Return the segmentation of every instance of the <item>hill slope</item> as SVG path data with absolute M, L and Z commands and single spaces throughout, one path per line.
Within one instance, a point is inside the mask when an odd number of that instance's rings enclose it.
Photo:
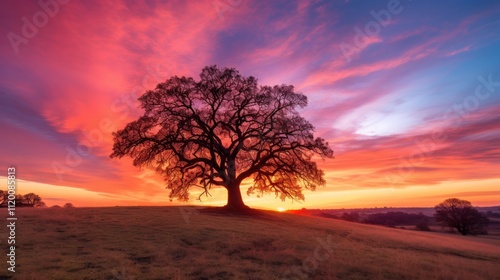
M 0 271 L 0 279 L 57 279 L 500 279 L 500 244 L 491 239 L 447 234 L 409 231 L 352 223 L 324 218 L 299 216 L 290 214 L 269 212 L 259 217 L 226 216 L 212 213 L 201 213 L 193 208 L 179 207 L 117 207 L 113 208 L 39 209 L 17 209 L 16 246 L 16 273 L 7 272 L 7 266 Z M 5 228 L 1 232 L 5 250 L 7 234 Z

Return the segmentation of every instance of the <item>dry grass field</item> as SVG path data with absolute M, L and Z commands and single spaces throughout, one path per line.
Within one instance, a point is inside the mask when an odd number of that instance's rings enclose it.
M 257 217 L 225 215 L 203 212 L 190 208 L 168 207 L 115 207 L 111 208 L 37 209 L 17 209 L 16 248 L 16 273 L 7 272 L 6 256 L 7 250 L 5 225 L 0 237 L 3 244 L 4 267 L 0 272 L 0 279 L 350 279 L 500 279 L 500 240 L 482 237 L 462 236 L 442 233 L 413 231 L 380 227 L 317 217 L 308 217 L 282 213 L 269 212 Z M 2 217 L 5 222 L 6 211 L 2 211 Z

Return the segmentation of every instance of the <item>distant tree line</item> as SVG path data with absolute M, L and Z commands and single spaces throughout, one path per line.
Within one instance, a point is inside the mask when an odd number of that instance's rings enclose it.
M 352 222 L 356 222 L 360 221 L 360 216 L 358 212 L 344 212 L 340 218 L 341 219 Z
M 392 227 L 398 225 L 407 225 L 411 224 L 415 225 L 424 223 L 430 218 L 421 213 L 417 214 L 414 214 L 402 212 L 389 212 L 387 213 L 377 213 L 369 215 L 365 220 L 366 223 L 382 225 L 388 226 Z
M 327 218 L 339 219 L 352 222 L 359 222 L 380 225 L 392 227 L 399 225 L 408 225 L 413 224 L 420 230 L 430 230 L 427 224 L 430 217 L 423 214 L 422 213 L 416 214 L 407 213 L 399 211 L 395 212 L 379 213 L 369 214 L 363 217 L 356 211 L 351 212 L 345 212 L 339 216 L 333 214 L 322 212 L 317 213 L 316 215 Z
M 500 218 L 500 213 L 489 211 L 485 213 L 480 212 L 468 201 L 455 198 L 450 198 L 435 206 L 436 211 L 433 217 L 427 216 L 422 213 L 415 214 L 398 211 L 370 214 L 361 216 L 358 212 L 354 211 L 350 212 L 345 212 L 340 216 L 322 211 L 312 213 L 315 215 L 327 218 L 340 219 L 352 222 L 360 222 L 393 227 L 403 225 L 414 225 L 416 230 L 425 231 L 430 231 L 429 223 L 432 221 L 443 227 L 447 227 L 458 232 L 463 235 L 474 235 L 487 234 L 487 227 L 490 222 L 488 218 Z M 308 210 L 304 208 L 298 212 L 305 212 Z
M 38 195 L 34 193 L 30 193 L 23 195 L 19 194 L 15 195 L 15 206 L 18 207 L 46 207 L 46 206 L 45 202 L 43 202 L 41 197 Z M 9 198 L 9 195 L 7 191 L 1 190 L 0 191 L 0 207 L 7 207 Z
M 500 213 L 493 212 L 491 211 L 487 211 L 486 214 L 487 217 L 490 218 L 500 218 Z

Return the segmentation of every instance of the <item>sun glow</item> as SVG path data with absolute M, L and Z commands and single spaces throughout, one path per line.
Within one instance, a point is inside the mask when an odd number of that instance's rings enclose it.
M 284 212 L 288 209 L 286 209 L 282 207 L 278 207 L 277 210 L 279 212 Z

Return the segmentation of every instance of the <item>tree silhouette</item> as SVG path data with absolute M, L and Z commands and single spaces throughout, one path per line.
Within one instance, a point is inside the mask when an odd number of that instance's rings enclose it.
M 435 216 L 437 222 L 446 227 L 454 228 L 455 229 L 464 236 L 468 234 L 482 234 L 486 233 L 486 227 L 489 222 L 488 218 L 480 213 L 477 209 L 473 208 L 470 202 L 465 200 L 461 200 L 456 198 L 450 198 L 435 206 L 436 211 Z
M 158 84 L 155 90 L 148 91 L 138 99 L 145 112 L 138 120 L 131 122 L 123 129 L 113 133 L 114 139 L 112 158 L 116 157 L 131 156 L 134 166 L 145 166 L 153 169 L 165 178 L 170 199 L 176 198 L 184 201 L 188 200 L 190 187 L 199 187 L 203 190 L 200 196 L 209 194 L 209 190 L 214 186 L 224 187 L 228 193 L 227 203 L 226 207 L 232 210 L 241 210 L 246 208 L 241 196 L 240 185 L 245 178 L 252 178 L 254 183 L 248 190 L 248 194 L 274 193 L 282 199 L 304 200 L 302 189 L 315 190 L 316 186 L 324 185 L 323 171 L 318 168 L 314 158 L 332 158 L 333 152 L 323 138 L 313 137 L 314 127 L 296 112 L 307 105 L 307 97 L 295 91 L 292 85 L 259 86 L 256 78 L 241 76 L 238 71 L 232 68 L 219 69 L 215 65 L 202 69 L 199 82 L 190 77 L 181 77 L 173 76 L 163 83 Z
M 44 207 L 46 206 L 45 202 L 43 202 L 41 197 L 38 195 L 34 193 L 29 193 L 24 195 L 20 194 L 17 194 L 13 195 L 12 199 L 14 200 L 16 208 L 17 207 Z M 8 191 L 0 190 L 0 207 L 8 207 L 9 194 Z
M 24 195 L 23 194 L 21 202 L 23 206 L 32 207 L 44 207 L 45 205 L 45 204 L 40 196 L 34 193 L 29 193 Z
M 6 191 L 0 190 L 0 206 L 2 206 L 6 204 L 7 204 L 8 198 L 8 192 Z

